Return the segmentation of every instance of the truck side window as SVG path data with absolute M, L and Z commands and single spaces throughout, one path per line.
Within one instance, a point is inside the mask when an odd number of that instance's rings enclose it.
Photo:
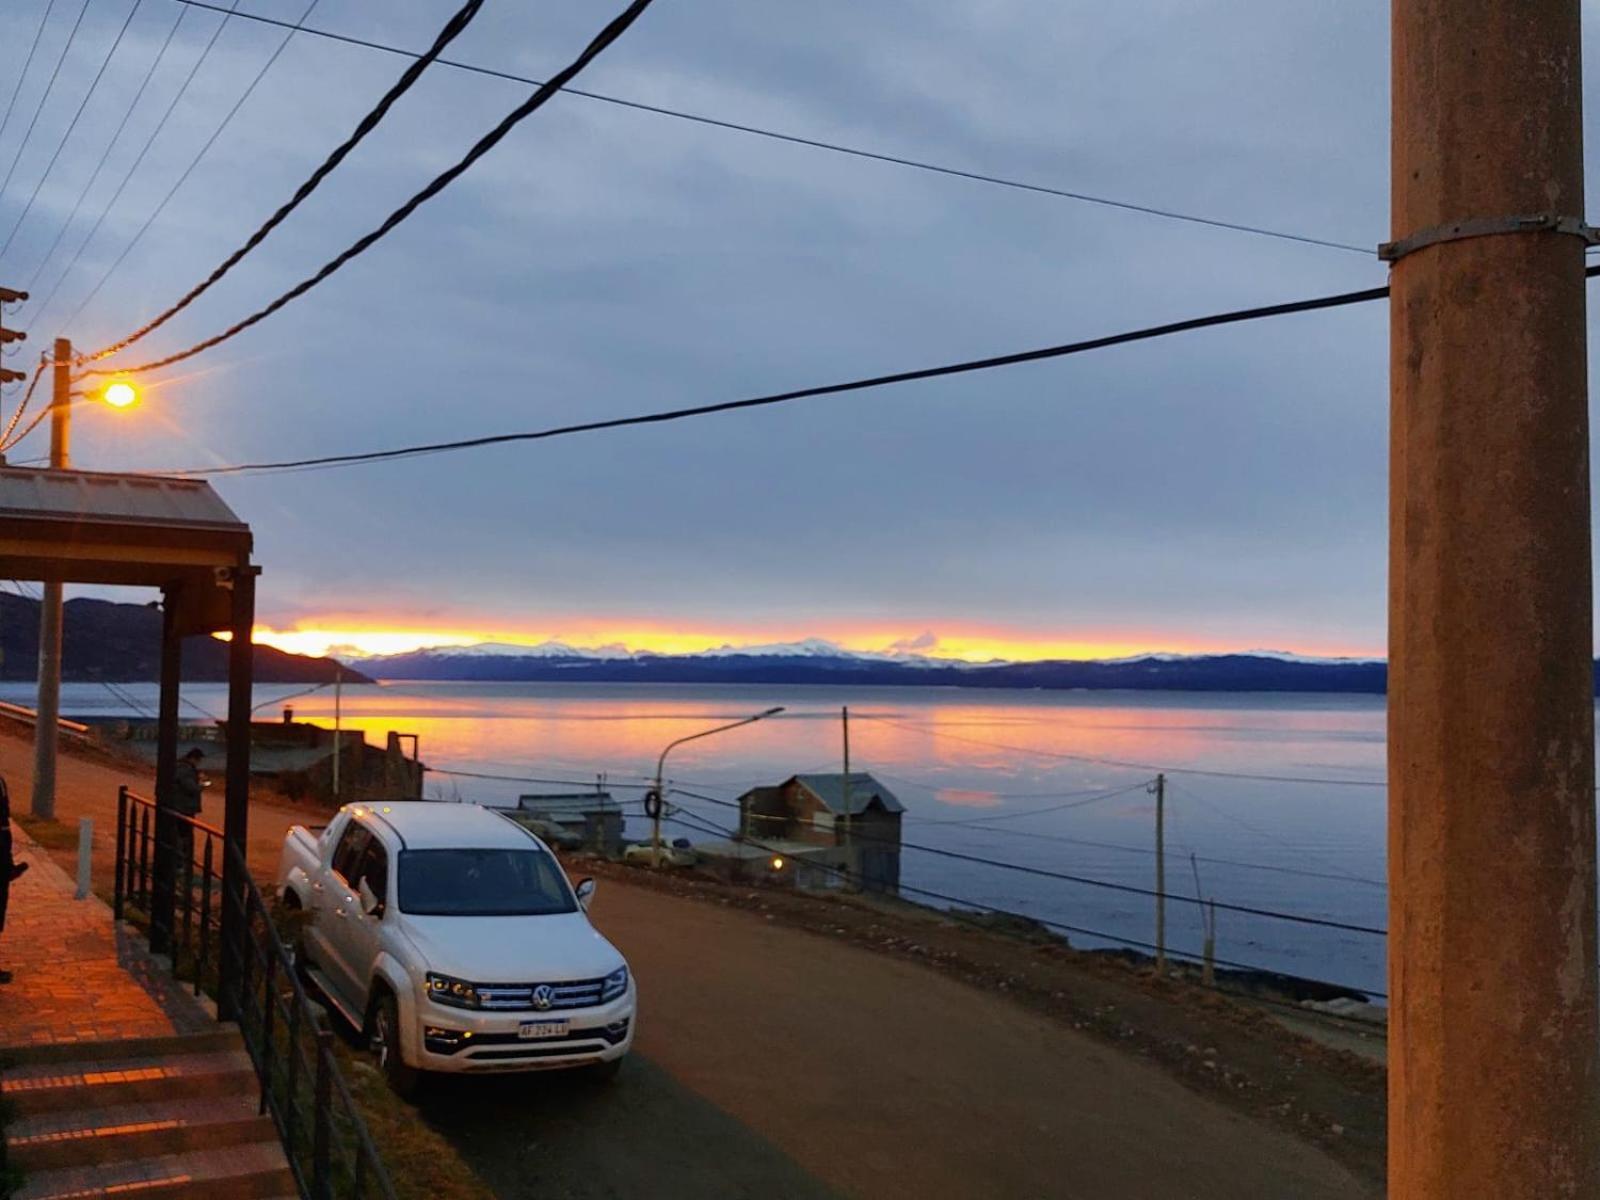
M 353 820 L 344 831 L 335 849 L 331 864 L 332 870 L 341 877 L 352 890 L 356 887 L 356 869 L 360 861 L 362 853 L 373 839 L 369 831 Z
M 387 894 L 388 855 L 385 847 L 377 837 L 371 837 L 368 842 L 357 869 L 357 876 L 352 882 L 352 888 L 358 888 L 363 879 L 380 902 L 386 902 Z

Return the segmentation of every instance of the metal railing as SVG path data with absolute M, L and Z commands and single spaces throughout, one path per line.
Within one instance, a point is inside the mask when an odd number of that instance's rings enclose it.
M 117 918 L 146 928 L 154 949 L 170 955 L 174 977 L 216 997 L 221 1010 L 236 1020 L 260 1083 L 260 1109 L 272 1116 L 302 1196 L 310 1200 L 396 1200 L 393 1186 L 336 1061 L 333 1034 L 323 1023 L 320 1009 L 311 1003 L 278 927 L 279 913 L 270 906 L 249 874 L 241 847 L 226 840 L 222 831 L 195 818 L 158 809 L 153 801 L 119 788 L 113 908 Z M 160 846 L 170 851 L 170 867 L 156 851 Z M 231 896 L 224 875 L 238 881 Z M 220 970 L 225 953 L 231 969 Z M 235 941 L 224 945 L 225 929 Z

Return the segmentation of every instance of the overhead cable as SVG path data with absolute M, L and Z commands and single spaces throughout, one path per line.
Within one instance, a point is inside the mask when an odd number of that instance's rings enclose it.
M 1142 950 L 1163 952 L 1167 955 L 1199 963 L 1209 961 L 1215 965 L 1307 984 L 1329 987 L 1387 1000 L 1387 993 L 1376 989 L 1301 976 L 1256 965 L 1213 956 L 1208 959 L 1203 955 L 1170 947 L 1158 947 L 1152 943 L 1036 916 L 906 884 L 901 881 L 896 891 L 937 900 L 971 910 L 1033 923 L 1046 928 L 1091 937 Z M 694 814 L 681 814 L 677 816 L 663 816 L 663 820 L 705 833 L 731 838 L 735 832 L 721 828 L 700 817 L 692 822 L 683 818 Z M 849 872 L 820 862 L 809 862 L 807 866 L 850 882 Z M 766 853 L 781 856 L 783 852 L 752 838 L 743 837 L 744 842 Z M 958 917 L 964 915 L 954 910 L 946 910 L 947 915 Z
M 327 156 L 284 204 L 277 209 L 246 241 L 203 280 L 163 312 L 121 340 L 80 361 L 93 361 L 102 359 L 137 342 L 164 324 L 224 277 L 235 265 L 254 249 L 306 199 L 312 194 L 324 179 L 336 169 L 356 146 L 380 124 L 390 109 L 417 81 L 443 50 L 465 30 L 482 7 L 484 0 L 469 0 L 443 26 L 429 50 L 414 61 L 369 112 L 361 119 L 348 137 Z
M 536 111 L 628 29 L 654 0 L 632 0 L 628 7 L 611 21 L 568 66 L 539 88 L 469 149 L 468 153 L 399 207 L 380 225 L 308 277 L 259 310 L 217 334 L 186 349 L 145 364 L 111 369 L 91 368 L 85 375 L 149 371 L 186 360 L 229 339 L 263 320 L 313 288 L 392 231 L 424 203 L 442 191 L 510 133 L 522 121 Z M 99 353 L 79 361 L 92 361 Z
M 99 232 L 107 217 L 114 208 L 195 79 L 201 67 L 210 55 L 229 19 L 230 12 L 213 29 L 200 53 L 190 65 L 183 82 L 170 99 L 162 115 L 147 135 L 143 144 L 92 226 L 52 288 L 44 297 L 35 311 L 35 321 L 47 312 L 61 288 Z M 63 324 L 70 325 L 104 284 L 112 271 L 108 270 L 96 287 Z
M 126 127 L 137 108 L 189 11 L 181 8 L 177 18 L 170 27 L 157 53 L 152 59 L 137 89 L 92 173 L 83 186 L 65 222 L 60 226 L 52 243 L 29 277 L 23 289 L 31 291 L 95 187 Z
M 1385 781 L 1247 773 L 1155 764 L 1033 748 L 955 734 L 941 728 L 911 725 L 881 717 L 864 715 L 860 718 L 911 732 L 925 733 L 942 738 L 1049 758 L 1161 773 L 1291 784 L 1309 784 L 1333 786 L 1386 787 Z
M 1133 212 L 1154 217 L 1371 256 L 1373 248 L 1239 222 L 1210 218 L 1176 210 L 1126 201 L 879 152 L 643 102 L 569 87 L 562 90 L 568 95 L 712 127 L 852 157 L 894 165 L 990 185 Z M 307 28 L 308 34 L 395 55 L 417 57 L 413 51 L 354 36 Z M 540 81 L 506 71 L 448 59 L 438 59 L 440 65 L 490 77 L 537 86 Z M 241 18 L 269 24 L 283 24 L 279 20 L 257 13 L 238 13 Z M 217 10 L 220 6 L 200 0 L 175 0 L 185 6 Z
M 129 27 L 144 1 L 135 0 L 103 59 L 91 83 L 39 178 L 20 215 L 0 247 L 0 256 L 3 256 L 24 224 L 45 184 L 69 141 L 90 101 L 97 90 L 113 57 L 123 41 Z
M 878 845 L 891 846 L 955 860 L 1106 890 L 1168 900 L 1243 914 L 1382 937 L 1387 937 L 1387 929 L 1337 920 L 1187 896 L 1181 893 L 1163 892 L 1139 886 L 1092 878 L 905 841 L 899 838 L 880 837 L 856 828 L 852 821 L 849 825 L 849 835 L 852 840 Z M 736 803 L 679 789 L 668 789 L 675 793 L 727 807 L 740 808 Z
M 88 7 L 89 0 L 85 0 L 78 16 L 58 56 L 49 80 L 3 179 L 0 183 L 0 196 L 6 190 L 36 126 L 38 119 L 46 104 L 59 76 L 62 64 L 79 31 Z
M 35 56 L 40 40 L 55 6 L 57 0 L 48 0 L 44 13 L 32 39 L 26 58 L 13 86 L 3 117 L 0 117 L 0 140 L 3 140 L 5 131 L 8 127 L 15 103 Z
M 523 432 L 507 433 L 373 451 L 288 460 L 181 469 L 164 473 L 181 476 L 205 476 L 276 472 L 391 460 L 511 443 L 542 440 L 576 434 L 666 422 L 967 373 L 1052 359 L 1195 330 L 1297 313 L 1359 304 L 1383 298 L 1389 289 L 1382 287 L 1199 317 L 1071 343 L 742 399 Z
M 226 114 L 116 259 L 66 322 L 69 326 L 104 287 L 207 154 L 288 46 L 294 31 L 292 27 L 266 59 Z M 310 0 L 298 19 L 302 22 L 310 16 L 320 0 Z

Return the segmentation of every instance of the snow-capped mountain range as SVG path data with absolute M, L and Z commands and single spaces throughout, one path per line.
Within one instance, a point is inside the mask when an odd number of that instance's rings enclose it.
M 339 657 L 378 679 L 522 682 L 559 681 L 660 683 L 835 684 L 1005 688 L 1351 692 L 1381 693 L 1386 687 L 1386 665 L 1379 659 L 1317 658 L 1268 650 L 1208 655 L 1156 653 L 1107 660 L 1005 661 L 972 662 L 901 651 L 854 651 L 817 637 L 790 642 L 716 647 L 685 655 L 638 651 L 619 645 L 584 648 L 553 640 L 534 645 L 496 643 L 428 648 L 402 654 Z

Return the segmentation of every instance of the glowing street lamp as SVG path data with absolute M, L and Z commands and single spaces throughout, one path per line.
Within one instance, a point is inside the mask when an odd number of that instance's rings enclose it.
M 139 391 L 127 380 L 115 380 L 105 386 L 100 393 L 100 397 L 108 406 L 118 409 L 125 409 L 137 403 L 139 399 Z

